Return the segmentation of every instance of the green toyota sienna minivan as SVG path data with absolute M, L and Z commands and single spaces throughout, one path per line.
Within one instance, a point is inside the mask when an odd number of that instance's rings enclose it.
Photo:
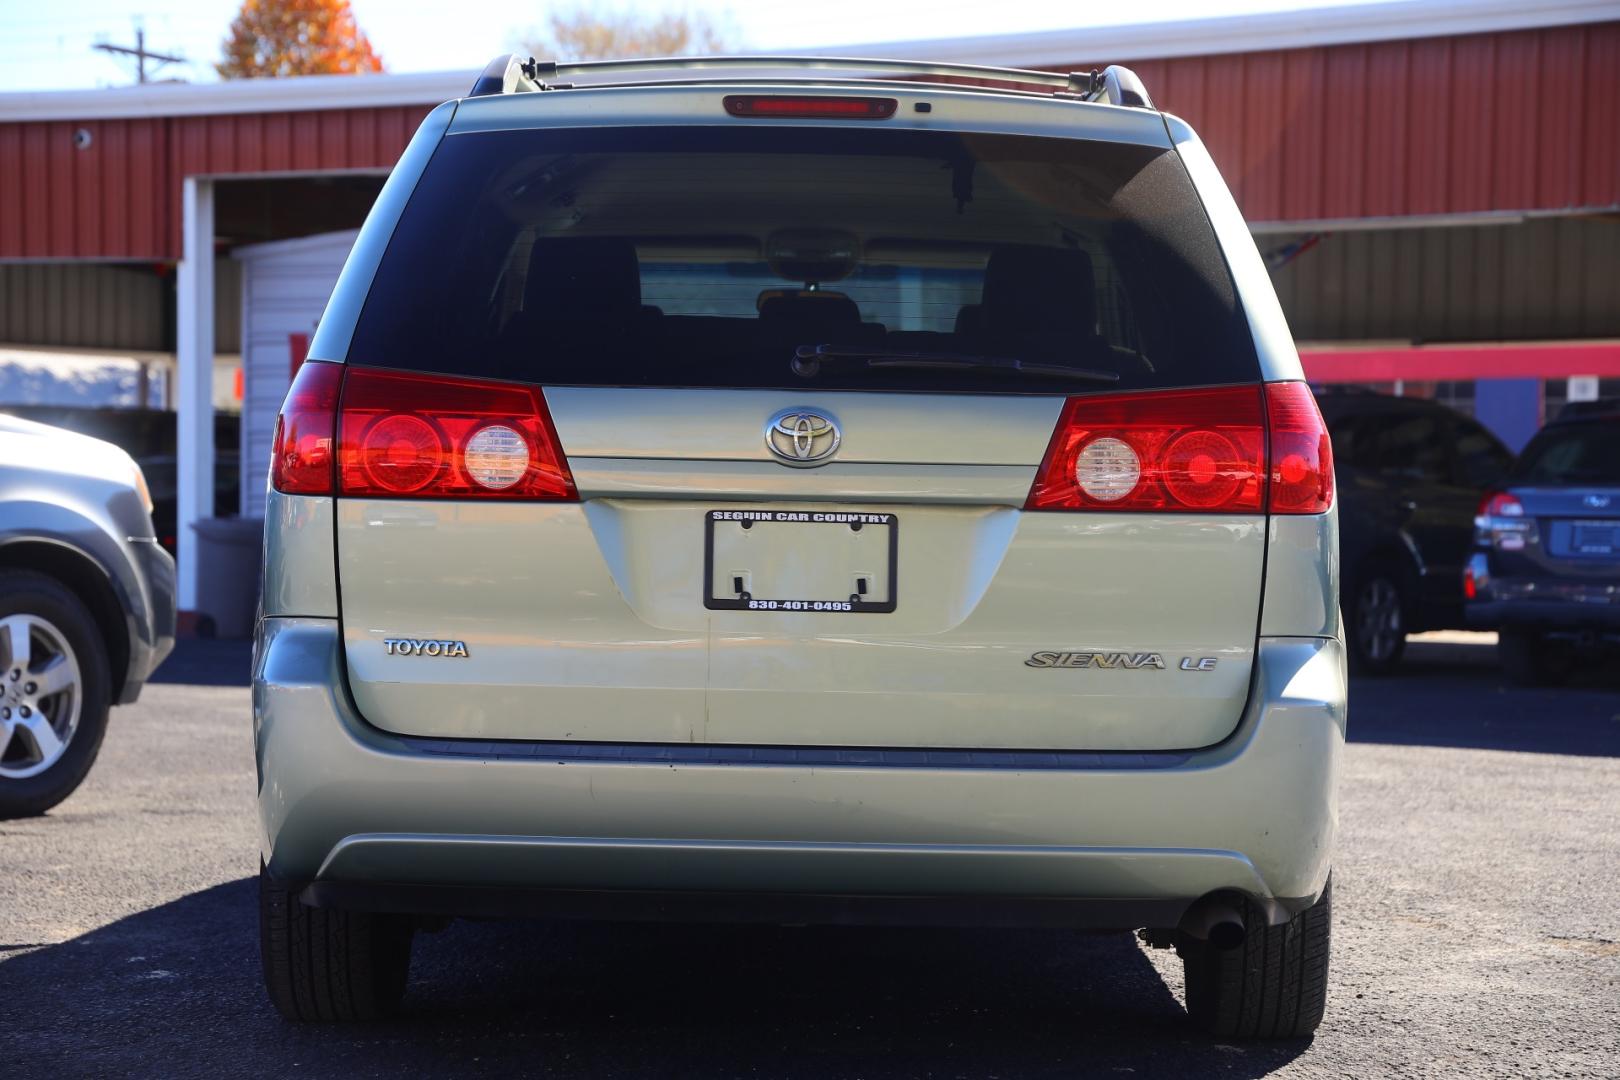
M 462 99 L 431 111 L 372 208 L 284 405 L 275 439 L 253 693 L 262 838 L 261 943 L 270 999 L 297 1020 L 368 1019 L 402 999 L 413 931 L 451 915 L 1043 926 L 1128 931 L 1183 958 L 1190 1018 L 1221 1037 L 1297 1037 L 1319 1025 L 1326 993 L 1332 860 L 1346 703 L 1330 444 L 1260 257 L 1205 147 L 1124 68 L 1074 75 L 870 61 L 754 58 L 554 65 L 501 58 Z

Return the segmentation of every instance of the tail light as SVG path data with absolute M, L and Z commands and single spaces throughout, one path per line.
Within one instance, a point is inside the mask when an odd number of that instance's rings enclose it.
M 1314 398 L 1306 384 L 1298 381 L 1266 384 L 1266 396 L 1270 444 L 1270 513 L 1311 514 L 1325 511 L 1332 505 L 1333 483 L 1331 439 Z
M 1308 388 L 1299 382 L 1249 386 L 1069 398 L 1026 504 L 1030 510 L 1076 509 L 1206 513 L 1260 513 L 1269 505 L 1275 513 L 1317 513 L 1332 505 L 1331 453 L 1327 433 Z
M 343 383 L 344 365 L 323 362 L 307 362 L 299 367 L 277 420 L 272 452 L 271 483 L 276 490 L 290 494 L 329 495 L 333 493 L 333 447 L 339 394 Z
M 1482 500 L 1475 516 L 1475 540 L 1477 544 L 1511 552 L 1524 550 L 1534 537 L 1536 532 L 1534 519 L 1526 517 L 1523 503 L 1512 494 L 1501 492 L 1490 492 Z
M 1485 517 L 1522 518 L 1524 514 L 1523 504 L 1516 496 L 1502 492 L 1493 492 L 1487 494 L 1482 500 L 1475 517 Z
M 578 496 L 539 387 L 313 363 L 301 368 L 279 422 L 273 476 L 276 489 L 292 493 L 358 495 L 378 497 L 572 500 Z M 312 447 L 306 461 L 291 434 L 305 431 Z M 301 384 L 307 379 L 320 393 L 300 395 Z

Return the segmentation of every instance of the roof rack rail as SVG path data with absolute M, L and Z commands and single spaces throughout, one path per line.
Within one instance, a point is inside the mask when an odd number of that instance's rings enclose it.
M 1101 85 L 1095 88 L 1089 100 L 1098 101 L 1121 106 L 1153 109 L 1154 106 L 1143 82 L 1130 68 L 1118 65 L 1110 65 L 1104 69 L 1099 80 L 1093 72 L 1094 81 L 1100 81 Z
M 478 97 L 512 93 L 545 90 L 545 85 L 539 82 L 537 61 L 531 57 L 521 57 L 515 53 L 496 57 L 485 67 L 469 92 L 467 97 Z
M 511 54 L 494 58 L 475 83 L 468 97 L 576 88 L 580 86 L 648 85 L 704 81 L 702 76 L 722 72 L 732 77 L 774 75 L 773 81 L 781 81 L 783 70 L 801 71 L 800 81 L 812 81 L 811 73 L 883 73 L 907 77 L 907 81 L 928 81 L 927 77 L 974 79 L 1045 88 L 1054 94 L 1094 102 L 1141 108 L 1153 108 L 1144 84 L 1130 69 L 1115 65 L 1098 71 L 1065 73 L 967 64 L 842 57 L 768 56 L 685 57 L 588 61 L 559 63 Z M 613 77 L 674 72 L 688 76 L 641 79 L 626 83 Z

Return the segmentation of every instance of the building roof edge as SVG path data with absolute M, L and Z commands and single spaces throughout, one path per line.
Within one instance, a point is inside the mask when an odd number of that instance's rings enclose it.
M 1613 0 L 1549 0 L 1540 4 L 1515 0 L 1386 0 L 1374 3 L 1117 26 L 832 47 L 806 51 L 828 56 L 879 56 L 895 60 L 963 61 L 1004 67 L 1044 67 L 1253 52 L 1620 21 L 1620 5 Z M 354 76 L 336 75 L 191 84 L 152 84 L 124 88 L 0 93 L 0 122 L 62 121 L 434 105 L 466 94 L 479 74 L 472 70 Z

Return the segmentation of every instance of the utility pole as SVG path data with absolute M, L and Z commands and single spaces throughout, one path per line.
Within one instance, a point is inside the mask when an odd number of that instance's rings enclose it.
M 137 26 L 135 31 L 136 43 L 134 47 L 101 43 L 95 44 L 92 48 L 112 54 L 132 56 L 136 58 L 136 71 L 138 84 L 146 84 L 148 81 L 147 60 L 156 61 L 153 72 L 167 64 L 179 64 L 187 62 L 183 56 L 153 52 L 146 49 L 144 27 Z

